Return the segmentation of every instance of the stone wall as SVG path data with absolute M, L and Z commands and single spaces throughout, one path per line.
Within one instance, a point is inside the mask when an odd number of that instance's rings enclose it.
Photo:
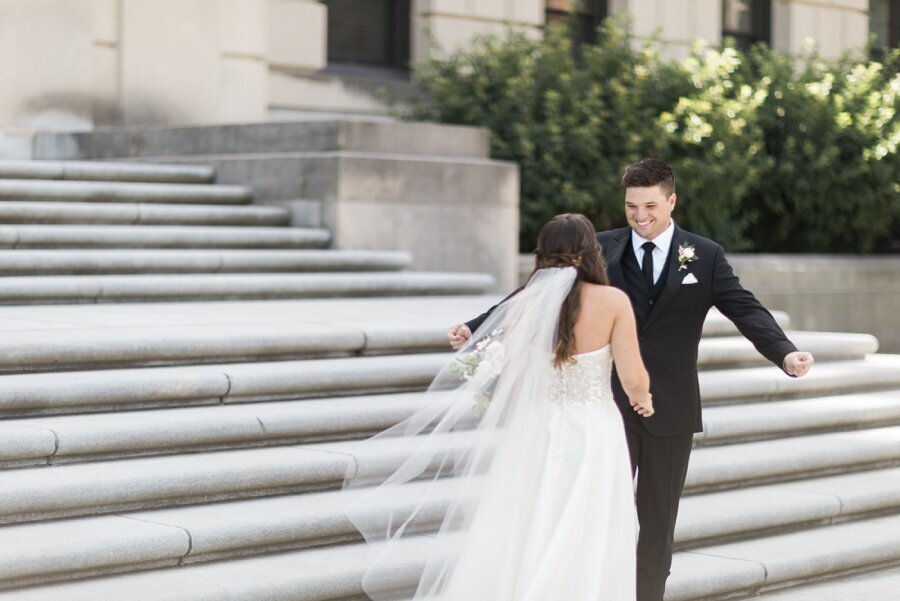
M 881 353 L 900 353 L 900 256 L 872 256 L 866 257 L 815 255 L 730 254 L 728 258 L 744 287 L 754 292 L 768 309 L 785 311 L 790 315 L 792 329 L 867 333 L 878 337 Z M 522 283 L 532 269 L 534 258 L 530 255 L 519 255 L 519 278 Z

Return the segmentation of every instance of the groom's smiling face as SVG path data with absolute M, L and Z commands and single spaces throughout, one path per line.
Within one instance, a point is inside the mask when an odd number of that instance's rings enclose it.
M 627 187 L 625 193 L 625 208 L 626 216 L 629 226 L 639 235 L 645 239 L 652 240 L 666 230 L 670 223 L 670 217 L 676 202 L 676 194 L 672 193 L 667 197 L 661 185 L 646 187 Z

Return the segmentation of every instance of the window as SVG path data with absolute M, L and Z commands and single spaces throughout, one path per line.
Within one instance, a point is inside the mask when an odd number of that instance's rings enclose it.
M 746 49 L 755 43 L 760 42 L 770 43 L 771 34 L 771 0 L 723 0 L 722 15 L 723 19 L 722 30 L 723 37 L 731 37 L 735 39 L 739 47 Z
M 410 18 L 410 0 L 322 0 L 328 7 L 327 42 L 327 54 L 329 66 L 338 65 L 350 65 L 407 70 L 409 60 Z
M 873 54 L 877 55 L 890 47 L 895 48 L 900 46 L 900 0 L 869 0 L 869 32 L 873 35 L 872 46 Z
M 570 17 L 573 6 L 577 6 L 577 11 L 574 16 L 575 20 L 573 33 L 577 44 L 590 43 L 596 42 L 596 34 L 597 28 L 607 16 L 608 11 L 607 0 L 557 0 L 546 0 L 545 21 L 548 25 L 558 21 L 566 22 Z

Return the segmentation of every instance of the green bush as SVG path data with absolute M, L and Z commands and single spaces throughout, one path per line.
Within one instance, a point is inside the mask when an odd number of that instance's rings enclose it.
M 485 126 L 491 131 L 491 156 L 521 164 L 521 249 L 532 250 L 540 226 L 555 213 L 570 211 L 586 213 L 600 230 L 625 224 L 619 180 L 625 165 L 648 155 L 672 162 L 678 176 L 679 202 L 675 216 L 685 228 L 716 239 L 733 250 L 866 252 L 887 249 L 900 221 L 900 163 L 897 150 L 900 128 L 896 117 L 900 95 L 899 53 L 887 56 L 884 64 L 843 61 L 828 66 L 812 54 L 795 70 L 790 59 L 758 46 L 748 56 L 731 47 L 715 51 L 700 47 L 680 63 L 661 59 L 652 41 L 637 46 L 626 22 L 608 18 L 596 43 L 574 50 L 566 26 L 549 26 L 541 39 L 514 32 L 477 38 L 467 49 L 416 64 L 414 72 L 421 94 L 408 117 L 441 122 Z

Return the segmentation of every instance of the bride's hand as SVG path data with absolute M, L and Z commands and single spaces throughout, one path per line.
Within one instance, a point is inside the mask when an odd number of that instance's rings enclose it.
M 648 394 L 646 399 L 632 403 L 633 409 L 640 415 L 644 417 L 648 417 L 652 416 L 655 412 L 652 401 L 652 395 Z

